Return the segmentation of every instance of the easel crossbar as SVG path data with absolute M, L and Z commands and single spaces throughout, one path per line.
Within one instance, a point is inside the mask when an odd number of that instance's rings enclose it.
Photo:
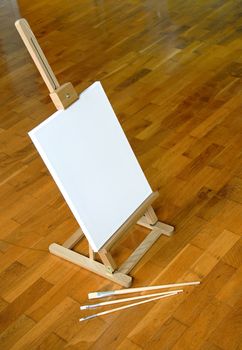
M 149 234 L 134 251 L 128 258 L 120 267 L 118 271 L 125 274 L 128 274 L 144 255 L 151 247 L 157 240 L 162 234 L 162 232 L 158 229 L 153 229 Z

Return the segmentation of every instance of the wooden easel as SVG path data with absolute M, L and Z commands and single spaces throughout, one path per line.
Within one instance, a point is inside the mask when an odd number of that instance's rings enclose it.
M 161 234 L 171 236 L 174 230 L 174 227 L 158 221 L 158 219 L 151 205 L 158 196 L 158 192 L 153 192 L 133 213 L 112 236 L 103 246 L 98 252 L 101 259 L 102 263 L 95 260 L 95 254 L 89 243 L 89 258 L 72 250 L 77 243 L 83 238 L 84 234 L 80 228 L 68 239 L 61 245 L 53 243 L 49 246 L 49 251 L 55 255 L 71 262 L 126 287 L 131 286 L 132 278 L 128 274 L 132 269 L 155 242 L 159 238 Z M 50 92 L 50 96 L 57 109 L 65 109 L 78 99 L 78 95 L 71 83 L 60 85 L 27 22 L 25 19 L 19 19 L 15 24 L 18 31 L 25 45 L 36 65 Z M 118 268 L 110 252 L 112 247 L 130 227 L 136 223 L 151 230 L 151 231 L 140 245 L 134 251 L 124 263 Z

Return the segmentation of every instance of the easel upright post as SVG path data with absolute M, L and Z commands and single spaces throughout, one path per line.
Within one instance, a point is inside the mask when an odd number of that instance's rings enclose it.
M 71 105 L 75 101 L 79 98 L 73 86 L 70 82 L 60 85 L 44 54 L 35 37 L 28 23 L 25 19 L 20 19 L 15 22 L 15 25 L 24 43 L 34 62 L 50 92 L 50 96 L 57 110 L 64 109 Z

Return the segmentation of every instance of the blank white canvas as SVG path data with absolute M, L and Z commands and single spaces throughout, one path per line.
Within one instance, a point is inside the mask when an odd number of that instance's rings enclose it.
M 80 95 L 79 99 L 66 110 L 58 111 L 28 133 L 51 174 L 94 251 L 98 251 L 116 231 L 152 192 L 150 187 L 122 129 L 100 82 L 96 82 Z

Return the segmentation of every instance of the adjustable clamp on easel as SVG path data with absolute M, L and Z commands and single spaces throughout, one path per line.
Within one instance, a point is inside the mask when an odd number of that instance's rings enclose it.
M 41 75 L 49 90 L 51 99 L 58 110 L 65 109 L 78 99 L 78 95 L 73 86 L 70 82 L 60 85 L 48 62 L 31 29 L 28 23 L 25 19 L 20 19 L 15 22 L 15 25 L 25 45 L 38 69 Z

